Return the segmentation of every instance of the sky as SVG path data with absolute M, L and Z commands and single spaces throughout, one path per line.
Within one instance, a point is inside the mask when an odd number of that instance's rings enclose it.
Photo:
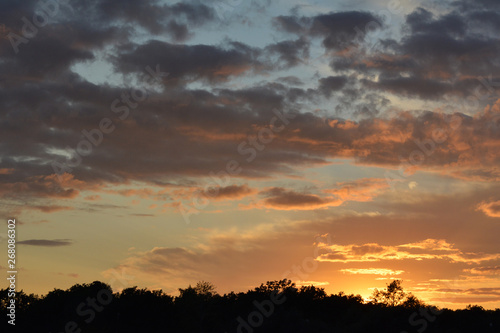
M 314 284 L 331 293 L 361 294 L 365 299 L 395 279 L 403 279 L 403 287 L 427 303 L 454 309 L 475 303 L 489 309 L 500 308 L 500 50 L 500 3 L 492 0 L 465 1 L 367 0 L 348 1 L 232 0 L 195 1 L 72 0 L 0 1 L 0 214 L 6 222 L 0 237 L 6 249 L 7 219 L 16 218 L 18 289 L 40 294 L 100 279 L 117 291 L 133 286 L 163 290 L 170 294 L 204 279 L 215 284 L 219 293 L 246 291 L 269 280 L 290 279 L 298 285 Z M 6 252 L 0 265 L 7 272 Z

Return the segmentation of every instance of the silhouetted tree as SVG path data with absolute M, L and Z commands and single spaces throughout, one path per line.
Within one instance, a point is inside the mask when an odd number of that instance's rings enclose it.
M 209 282 L 203 281 L 199 281 L 194 288 L 194 291 L 199 295 L 205 295 L 210 297 L 215 295 L 217 294 L 215 285 Z
M 255 288 L 255 291 L 264 293 L 268 293 L 276 291 L 279 292 L 295 292 L 298 290 L 296 287 L 295 283 L 290 280 L 286 279 L 281 280 L 267 281 L 265 285 L 261 284 L 260 286 Z
M 8 325 L 6 320 L 0 322 L 0 332 L 76 332 L 111 333 L 162 332 L 203 333 L 238 332 L 271 333 L 291 332 L 295 333 L 380 332 L 419 332 L 425 329 L 425 333 L 464 332 L 500 333 L 500 309 L 492 311 L 477 305 L 470 305 L 461 310 L 438 309 L 424 304 L 413 295 L 403 290 L 401 281 L 393 281 L 383 290 L 374 292 L 374 301 L 366 304 L 360 295 L 347 295 L 342 292 L 328 296 L 323 289 L 313 286 L 303 286 L 299 288 L 290 280 L 284 279 L 267 282 L 244 293 L 231 293 L 219 296 L 213 284 L 203 281 L 198 282 L 195 287 L 179 288 L 180 295 L 174 298 L 160 290 L 151 290 L 132 287 L 116 293 L 107 302 L 103 293 L 112 292 L 109 286 L 98 281 L 88 284 L 77 284 L 66 290 L 56 289 L 40 297 L 19 292 L 15 327 Z M 7 318 L 5 297 L 7 289 L 1 290 L 0 316 Z M 283 302 L 273 302 L 275 294 L 280 292 Z
M 387 286 L 386 290 L 381 290 L 375 289 L 372 295 L 373 302 L 381 304 L 388 306 L 396 306 L 403 305 L 409 296 L 403 289 L 402 284 L 403 280 L 394 280 Z M 418 300 L 412 294 L 408 301 L 408 305 L 414 304 Z
M 327 295 L 324 289 L 323 288 L 319 288 L 312 285 L 308 286 L 302 286 L 299 290 L 300 295 L 312 300 L 316 300 L 325 298 Z

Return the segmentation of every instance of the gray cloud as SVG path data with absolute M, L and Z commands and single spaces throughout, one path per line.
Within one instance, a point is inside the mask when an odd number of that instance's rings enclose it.
M 42 239 L 29 239 L 31 240 L 18 241 L 17 244 L 29 245 L 33 246 L 54 247 L 64 246 L 68 246 L 73 244 L 73 240 L 63 239 L 48 240 Z
M 368 32 L 382 28 L 382 20 L 373 14 L 367 12 L 357 11 L 350 11 L 348 12 L 335 12 L 309 17 L 287 16 L 280 16 L 276 17 L 274 23 L 277 28 L 287 32 L 306 36 L 323 38 L 322 42 L 324 47 L 331 50 L 338 50 L 354 44 L 360 43 Z
M 203 79 L 213 82 L 226 80 L 233 76 L 238 76 L 258 69 L 264 65 L 258 59 L 260 51 L 238 43 L 231 43 L 227 48 L 205 45 L 177 45 L 153 40 L 141 45 L 127 45 L 119 54 L 114 61 L 117 70 L 126 73 L 134 72 L 143 73 L 145 67 L 151 64 L 158 64 L 163 71 L 169 73 L 165 83 L 172 84 L 178 84 Z

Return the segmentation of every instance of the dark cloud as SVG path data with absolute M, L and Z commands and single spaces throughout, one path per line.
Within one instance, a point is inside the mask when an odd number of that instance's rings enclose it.
M 418 8 L 407 16 L 401 40 L 380 40 L 370 53 L 351 51 L 342 54 L 338 53 L 331 60 L 332 69 L 343 72 L 356 71 L 373 77 L 377 76 L 377 80 L 370 79 L 361 79 L 365 87 L 408 97 L 428 99 L 438 99 L 448 93 L 463 97 L 469 95 L 480 87 L 479 80 L 489 77 L 496 82 L 500 77 L 500 71 L 497 65 L 500 60 L 500 41 L 495 33 L 498 12 L 475 8 L 436 15 L 423 8 Z
M 135 110 L 131 109 L 128 117 L 124 122 L 108 108 L 111 101 L 127 90 L 103 88 L 96 92 L 94 85 L 75 82 L 74 88 L 50 88 L 51 94 L 42 94 L 28 107 L 19 102 L 15 111 L 4 107 L 0 125 L 2 129 L 0 150 L 3 156 L 1 168 L 11 170 L 0 175 L 3 198 L 35 197 L 44 198 L 74 198 L 82 190 L 96 187 L 103 182 L 120 182 L 126 180 L 138 180 L 154 183 L 172 183 L 225 170 L 227 161 L 236 160 L 242 169 L 240 177 L 270 177 L 274 175 L 293 174 L 295 166 L 324 164 L 328 158 L 352 158 L 359 163 L 372 165 L 420 169 L 444 167 L 450 175 L 479 180 L 498 179 L 498 172 L 493 172 L 500 159 L 493 143 L 500 140 L 498 129 L 498 106 L 473 118 L 458 114 L 453 117 L 434 112 L 402 113 L 388 119 L 368 118 L 358 121 L 335 119 L 324 119 L 310 113 L 296 114 L 262 151 L 250 146 L 248 139 L 257 138 L 260 129 L 268 127 L 275 114 L 273 109 L 285 112 L 287 88 L 283 87 L 264 86 L 238 90 L 223 89 L 216 93 L 198 90 L 176 90 L 152 95 Z M 74 148 L 85 138 L 80 132 L 96 129 L 104 116 L 113 120 L 117 130 L 110 134 L 103 134 L 102 144 L 93 147 L 90 155 L 82 157 L 81 164 L 70 169 L 72 174 L 59 178 L 52 167 L 52 162 L 69 163 L 65 157 L 56 152 Z M 79 117 L 68 117 L 64 111 L 64 97 L 72 101 Z M 435 141 L 437 129 L 441 131 L 445 139 L 441 144 Z M 415 151 L 424 157 L 423 161 L 414 161 Z M 45 114 L 45 105 L 52 105 L 56 108 Z M 251 163 L 247 162 L 253 151 L 256 157 Z M 315 196 L 299 198 L 322 201 Z M 76 102 L 89 96 L 88 103 Z M 244 142 L 247 150 L 237 149 Z M 282 125 L 281 120 L 277 120 L 277 127 Z
M 169 73 L 165 83 L 176 84 L 203 79 L 213 82 L 224 81 L 233 76 L 238 76 L 259 69 L 262 65 L 258 59 L 259 50 L 250 48 L 240 43 L 233 43 L 227 47 L 220 47 L 205 45 L 179 45 L 153 40 L 141 45 L 129 45 L 121 51 L 114 61 L 116 68 L 119 72 L 128 73 L 133 72 L 144 73 L 146 67 L 158 65 L 162 71 Z
M 320 15 L 313 18 L 310 33 L 314 36 L 320 36 L 324 37 L 323 44 L 327 49 L 340 49 L 350 44 L 359 43 L 365 36 L 369 32 L 382 28 L 382 24 L 381 20 L 372 14 L 367 12 L 352 11 L 350 12 L 342 12 Z
M 31 240 L 18 241 L 17 244 L 21 244 L 35 246 L 51 247 L 68 246 L 73 244 L 73 241 L 68 239 L 57 239 L 53 240 L 37 239 L 29 239 Z
M 168 29 L 174 40 L 178 42 L 186 40 L 188 38 L 189 34 L 188 28 L 186 24 L 180 24 L 174 21 L 172 21 L 168 23 Z
M 481 275 L 498 275 L 500 272 L 500 266 L 483 266 L 481 267 L 477 267 L 470 269 L 463 270 L 472 274 Z
M 280 42 L 267 46 L 266 49 L 272 54 L 277 54 L 279 59 L 279 63 L 283 68 L 287 68 L 295 66 L 306 61 L 309 56 L 309 42 L 303 38 L 300 38 L 296 40 L 289 40 Z
M 4 61 L 0 66 L 2 69 L 2 78 L 10 81 L 18 77 L 42 77 L 46 75 L 54 76 L 63 72 L 72 64 L 79 61 L 84 61 L 94 59 L 94 54 L 83 45 L 79 44 L 80 40 L 78 34 L 72 35 L 68 32 L 58 31 L 63 29 L 63 27 L 47 27 L 38 34 L 39 35 L 25 43 L 18 46 L 19 51 L 16 55 L 9 40 L 5 39 L 0 40 L 0 54 L 4 54 Z M 57 37 L 50 36 L 55 33 Z
M 361 81 L 366 87 L 410 97 L 418 97 L 428 99 L 436 99 L 440 98 L 445 94 L 452 91 L 452 86 L 449 84 L 434 80 L 415 77 L 398 77 L 394 78 L 381 78 L 376 82 L 368 80 L 363 80 Z
M 126 0 L 122 1 L 112 0 L 95 0 L 82 3 L 75 3 L 75 10 L 81 13 L 84 12 L 95 15 L 98 22 L 113 21 L 117 24 L 129 24 L 136 27 L 141 27 L 149 32 L 157 35 L 162 34 L 168 34 L 176 41 L 181 41 L 187 38 L 189 34 L 187 26 L 197 27 L 207 23 L 214 19 L 214 10 L 203 4 L 186 3 L 180 2 L 171 5 L 163 4 L 159 1 L 155 0 L 142 1 Z
M 19 31 L 23 24 L 22 17 L 27 17 L 31 19 L 34 13 L 34 8 L 38 1 L 34 0 L 19 1 L 13 0 L 6 0 L 0 2 L 0 21 L 4 26 L 12 28 L 19 26 Z
M 358 11 L 349 11 L 347 12 L 335 12 L 309 17 L 287 16 L 280 16 L 276 17 L 274 22 L 276 26 L 286 32 L 313 37 L 318 37 L 323 38 L 323 45 L 326 49 L 333 50 L 339 50 L 351 45 L 360 43 L 368 33 L 382 28 L 382 20 L 371 13 Z
M 298 77 L 292 76 L 288 76 L 286 77 L 282 77 L 277 79 L 277 81 L 282 82 L 290 86 L 300 86 L 304 84 Z
M 84 189 L 95 189 L 99 184 L 137 180 L 157 184 L 189 183 L 196 187 L 196 178 L 224 170 L 229 160 L 240 162 L 242 178 L 258 178 L 297 174 L 296 167 L 326 164 L 330 158 L 352 158 L 358 163 L 396 168 L 408 161 L 421 142 L 432 139 L 435 130 L 443 129 L 447 137 L 444 143 L 435 143 L 430 154 L 412 169 L 433 169 L 444 167 L 450 175 L 464 179 L 499 180 L 498 153 L 494 148 L 499 139 L 498 103 L 472 117 L 457 113 L 458 127 L 452 127 L 448 116 L 435 112 L 404 112 L 382 117 L 380 110 L 389 105 L 384 93 L 438 100 L 445 93 L 464 93 L 478 85 L 478 75 L 492 74 L 495 81 L 498 44 L 496 37 L 471 33 L 471 24 L 479 20 L 482 8 L 437 16 L 423 9 L 409 14 L 402 40 L 382 41 L 382 48 L 366 53 L 330 52 L 333 67 L 338 73 L 319 79 L 317 89 L 296 87 L 303 83 L 296 77 L 287 77 L 236 88 L 240 77 L 277 70 L 274 59 L 284 68 L 304 64 L 308 54 L 309 38 L 320 37 L 327 48 L 338 48 L 337 40 L 346 35 L 356 40 L 364 35 L 351 35 L 371 22 L 381 22 L 374 15 L 363 12 L 343 12 L 307 17 L 277 17 L 276 22 L 286 31 L 299 34 L 298 39 L 278 41 L 261 49 L 239 42 L 227 41 L 219 45 L 173 44 L 157 40 L 130 42 L 133 29 L 125 20 L 135 10 L 140 14 L 134 17 L 147 29 L 156 30 L 154 25 L 147 27 L 146 14 L 156 10 L 170 13 L 165 21 L 153 14 L 150 20 L 162 24 L 175 21 L 179 28 L 176 39 L 185 39 L 191 32 L 181 27 L 186 21 L 209 22 L 211 11 L 202 6 L 180 4 L 167 6 L 152 2 L 136 3 L 128 0 L 114 13 L 109 12 L 113 1 L 74 3 L 75 11 L 88 9 L 88 23 L 82 18 L 73 22 L 74 16 L 63 17 L 46 26 L 14 56 L 9 40 L 1 40 L 0 139 L 1 169 L 11 171 L 0 173 L 0 197 L 24 201 L 27 197 L 73 199 Z M 148 97 L 130 106 L 123 101 L 123 96 L 131 96 L 131 85 L 92 84 L 70 71 L 71 64 L 91 59 L 110 42 L 117 74 L 145 74 L 147 65 L 169 74 L 163 78 L 169 89 L 159 92 L 141 87 Z M 93 139 L 101 142 L 75 166 L 68 169 L 72 179 L 54 175 L 53 161 L 67 165 L 79 143 L 89 139 L 81 131 L 94 132 Z M 358 121 L 323 117 L 307 112 L 305 108 L 315 109 L 320 96 L 332 97 L 334 91 L 336 101 L 343 105 L 328 112 L 341 111 Z M 265 147 L 251 145 L 261 131 L 271 128 L 271 120 L 283 125 L 283 115 L 293 115 Z M 34 2 L 20 3 L 8 1 L 1 3 L 6 12 L 22 14 L 33 9 Z M 321 205 L 323 197 L 301 193 L 284 193 L 280 198 L 311 200 Z M 109 119 L 115 128 L 111 134 L 95 134 L 102 119 Z M 203 88 L 187 89 L 186 83 L 203 82 Z M 110 13 L 109 21 L 103 21 L 97 13 Z M 350 76 L 349 70 L 360 71 Z M 41 202 L 33 205 L 46 206 Z
M 341 204 L 342 203 L 332 198 L 324 198 L 314 194 L 297 192 L 280 187 L 274 187 L 258 193 L 265 198 L 262 203 L 262 208 L 269 208 L 287 210 L 307 210 L 327 207 Z
M 204 196 L 215 200 L 236 199 L 240 199 L 251 194 L 257 191 L 246 185 L 232 185 L 224 187 L 212 187 L 208 189 L 201 192 Z
M 307 19 L 305 18 L 300 18 L 292 16 L 277 16 L 279 17 L 275 17 L 273 23 L 277 28 L 287 32 L 297 34 L 301 34 L 305 32 L 306 31 L 305 27 Z
M 480 288 L 460 289 L 444 288 L 440 288 L 440 289 L 435 290 L 439 292 L 452 293 L 457 293 L 471 295 L 479 295 L 496 296 L 500 296 L 500 288 Z
M 74 181 L 73 176 L 67 175 L 61 179 L 55 175 L 48 175 L 46 176 L 32 176 L 18 182 L 11 182 L 3 183 L 0 192 L 0 196 L 6 198 L 13 198 L 27 196 L 35 196 L 39 198 L 73 198 L 79 195 L 79 191 L 77 189 L 82 182 Z
M 319 91 L 326 97 L 331 97 L 332 93 L 339 90 L 343 88 L 347 82 L 347 77 L 343 76 L 328 76 L 330 77 L 323 78 L 319 80 Z
M 468 12 L 478 10 L 486 10 L 486 9 L 491 11 L 500 10 L 500 4 L 495 0 L 480 0 L 474 1 L 461 0 L 457 1 L 453 1 L 451 5 L 456 8 L 460 11 L 464 12 Z
M 423 8 L 418 8 L 406 17 L 406 23 L 410 30 L 410 33 L 414 34 L 418 33 L 435 34 L 437 33 L 457 37 L 462 37 L 466 34 L 467 25 L 463 18 L 457 13 L 453 13 L 444 15 L 438 19 L 434 19 L 433 14 Z

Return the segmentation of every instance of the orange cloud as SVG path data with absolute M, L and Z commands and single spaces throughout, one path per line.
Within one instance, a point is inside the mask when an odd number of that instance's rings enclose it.
M 477 206 L 476 210 L 482 211 L 485 214 L 490 217 L 500 217 L 500 200 L 496 201 L 490 202 L 482 202 Z
M 500 266 L 486 266 L 484 267 L 478 267 L 470 269 L 464 269 L 464 272 L 467 272 L 476 275 L 486 275 L 499 276 L 500 274 Z
M 79 189 L 83 189 L 85 185 L 85 182 L 75 179 L 73 175 L 66 173 L 59 176 L 55 174 L 44 176 L 35 176 L 29 177 L 23 181 L 3 184 L 0 190 L 0 196 L 15 196 L 24 195 L 48 198 L 73 198 L 79 195 Z
M 158 201 L 165 201 L 169 199 L 169 195 L 167 193 L 168 189 L 163 189 L 156 191 L 150 188 L 142 188 L 140 189 L 132 189 L 110 190 L 102 190 L 106 193 L 115 194 L 127 197 L 138 197 L 142 199 L 146 199 Z
M 11 174 L 14 172 L 14 169 L 10 168 L 0 168 L 0 175 L 4 175 Z
M 260 192 L 259 194 L 266 197 L 266 198 L 257 203 L 253 204 L 245 208 L 271 209 L 284 210 L 312 210 L 339 206 L 348 201 L 354 201 L 363 202 L 372 201 L 374 197 L 384 192 L 390 186 L 385 179 L 373 178 L 364 178 L 349 182 L 337 183 L 338 188 L 321 191 L 329 195 L 323 196 L 316 194 L 290 190 L 280 187 L 273 187 Z
M 400 245 L 400 247 L 407 248 L 418 249 L 422 249 L 438 251 L 455 251 L 452 244 L 447 243 L 445 240 L 441 239 L 426 239 L 426 240 L 419 242 Z
M 373 275 L 399 275 L 405 272 L 403 271 L 405 270 L 394 270 L 383 268 L 366 268 L 368 269 L 362 268 L 349 268 L 345 269 L 340 269 L 341 272 L 351 274 Z
M 327 281 L 305 281 L 297 280 L 299 281 L 294 281 L 297 286 L 310 286 L 312 285 L 317 287 L 321 287 L 330 285 L 331 284 Z
M 94 201 L 100 200 L 102 198 L 98 195 L 89 195 L 91 196 L 87 196 L 84 198 L 85 200 Z
M 386 179 L 372 178 L 364 178 L 349 182 L 344 182 L 336 184 L 341 188 L 325 190 L 325 192 L 330 193 L 334 195 L 343 201 L 354 201 L 363 202 L 372 201 L 374 197 L 380 194 L 390 187 Z
M 477 253 L 465 252 L 455 248 L 444 240 L 427 239 L 423 241 L 414 243 L 392 246 L 386 246 L 375 243 L 370 243 L 362 245 L 351 244 L 349 245 L 343 245 L 335 244 L 323 247 L 330 252 L 317 257 L 316 260 L 330 262 L 341 262 L 345 263 L 352 262 L 375 262 L 385 260 L 403 260 L 410 259 L 417 260 L 432 259 L 445 260 L 451 262 L 458 262 L 471 264 L 474 263 L 480 263 L 484 261 L 500 259 L 500 254 Z

